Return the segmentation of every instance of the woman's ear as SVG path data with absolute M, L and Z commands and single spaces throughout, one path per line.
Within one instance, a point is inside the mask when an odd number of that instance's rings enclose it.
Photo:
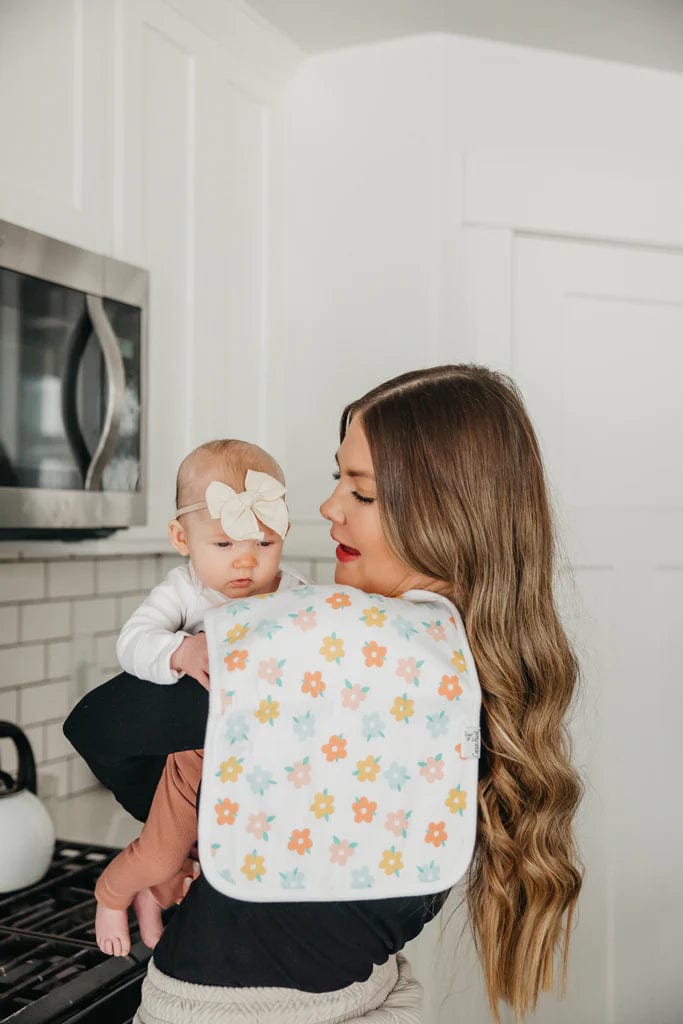
M 187 556 L 189 551 L 186 532 L 184 528 L 176 518 L 169 523 L 168 529 L 170 542 L 177 552 L 183 556 Z

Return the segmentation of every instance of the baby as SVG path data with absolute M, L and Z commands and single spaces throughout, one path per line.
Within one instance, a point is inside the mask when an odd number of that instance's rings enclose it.
M 258 446 L 238 440 L 217 440 L 202 445 L 185 457 L 178 470 L 176 492 L 176 517 L 168 526 L 172 546 L 190 561 L 174 570 L 150 594 L 122 628 L 116 650 L 122 667 L 134 676 L 161 684 L 173 684 L 186 673 L 209 689 L 207 644 L 202 629 L 205 612 L 230 600 L 294 587 L 307 580 L 280 568 L 283 541 L 289 527 L 283 473 L 276 461 Z M 187 857 L 197 838 L 196 796 L 201 776 L 203 751 L 197 749 L 169 756 L 142 833 L 109 864 L 97 882 L 96 938 L 100 949 L 107 954 L 126 956 L 130 949 L 127 909 L 133 902 L 144 942 L 153 948 L 162 933 L 161 908 L 171 903 L 187 871 Z

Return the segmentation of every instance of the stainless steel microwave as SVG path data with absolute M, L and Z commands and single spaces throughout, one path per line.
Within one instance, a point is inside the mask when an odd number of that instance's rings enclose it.
M 99 536 L 146 521 L 145 463 L 146 349 L 148 290 L 148 272 L 0 221 L 0 538 L 80 537 Z

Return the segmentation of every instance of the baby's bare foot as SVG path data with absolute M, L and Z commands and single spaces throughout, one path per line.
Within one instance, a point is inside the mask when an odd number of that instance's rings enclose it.
M 96 938 L 98 946 L 103 953 L 114 956 L 127 956 L 130 951 L 130 938 L 128 924 L 127 910 L 116 910 L 105 907 L 98 903 L 96 913 Z
M 133 905 L 137 918 L 143 942 L 150 948 L 154 948 L 162 935 L 163 925 L 160 907 L 149 889 L 144 889 L 136 895 Z

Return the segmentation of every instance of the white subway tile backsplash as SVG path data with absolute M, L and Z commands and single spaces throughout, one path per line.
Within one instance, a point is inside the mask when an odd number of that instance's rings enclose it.
M 331 584 L 335 582 L 334 577 L 336 561 L 332 560 L 315 560 L 312 565 L 314 582 L 321 584 Z
M 68 640 L 51 643 L 47 645 L 47 670 L 46 675 L 47 679 L 53 679 L 65 677 L 69 675 L 71 670 L 71 642 Z
M 146 591 L 135 594 L 119 596 L 116 600 L 116 625 L 119 630 L 136 610 L 145 598 L 148 592 Z
M 45 759 L 45 730 L 43 724 L 38 724 L 33 726 L 23 726 L 22 728 L 30 743 L 37 765 Z
M 285 568 L 290 568 L 294 571 L 304 576 L 308 579 L 312 579 L 312 564 L 309 560 L 297 559 L 292 559 L 285 556 L 283 559 L 283 564 Z
M 187 563 L 187 559 L 177 554 L 171 554 L 159 556 L 159 573 L 160 573 L 158 582 L 165 578 L 172 569 Z
M 45 749 L 44 760 L 49 761 L 65 757 L 70 755 L 74 752 L 73 748 L 64 735 L 62 728 L 62 720 L 56 722 L 48 723 L 43 726 L 45 738 Z
M 18 717 L 18 691 L 15 689 L 0 690 L 0 720 L 16 722 Z
M 45 573 L 45 562 L 0 562 L 0 603 L 11 603 L 44 598 L 46 594 Z
M 17 605 L 0 606 L 0 645 L 7 645 L 16 643 L 18 639 L 19 622 L 18 609 Z
M 123 593 L 137 590 L 139 586 L 138 579 L 138 560 L 134 558 L 109 558 L 98 561 L 96 571 L 96 593 L 101 594 Z
M 59 797 L 66 796 L 69 792 L 69 776 L 70 758 L 59 761 L 52 762 L 38 769 L 38 795 L 45 797 Z
M 99 782 L 82 759 L 79 757 L 70 759 L 69 764 L 69 792 L 74 793 L 81 792 L 99 786 Z
M 95 663 L 104 669 L 111 669 L 118 667 L 118 660 L 116 654 L 116 643 L 119 633 L 115 633 L 100 635 L 95 638 Z
M 71 632 L 71 608 L 68 601 L 48 601 L 35 604 L 25 604 L 20 607 L 20 633 L 22 641 L 56 639 L 69 636 Z
M 105 632 L 116 628 L 116 600 L 112 597 L 96 597 L 89 600 L 78 600 L 73 602 L 74 617 L 73 622 L 73 630 L 74 634 Z
M 64 681 L 47 683 L 36 686 L 23 686 L 20 692 L 20 709 L 19 720 L 22 725 L 28 725 L 58 719 L 64 719 L 70 708 L 72 701 L 72 691 L 69 683 Z
M 10 686 L 39 681 L 45 679 L 45 645 L 23 645 L 14 647 L 0 648 L 0 680 L 4 686 Z
M 151 590 L 164 576 L 161 566 L 161 561 L 159 556 L 148 556 L 139 558 L 138 573 L 138 584 L 141 589 Z
M 94 591 L 94 577 L 95 563 L 88 559 L 72 559 L 74 560 L 47 562 L 47 596 L 52 597 L 69 597 L 85 595 L 92 595 Z

